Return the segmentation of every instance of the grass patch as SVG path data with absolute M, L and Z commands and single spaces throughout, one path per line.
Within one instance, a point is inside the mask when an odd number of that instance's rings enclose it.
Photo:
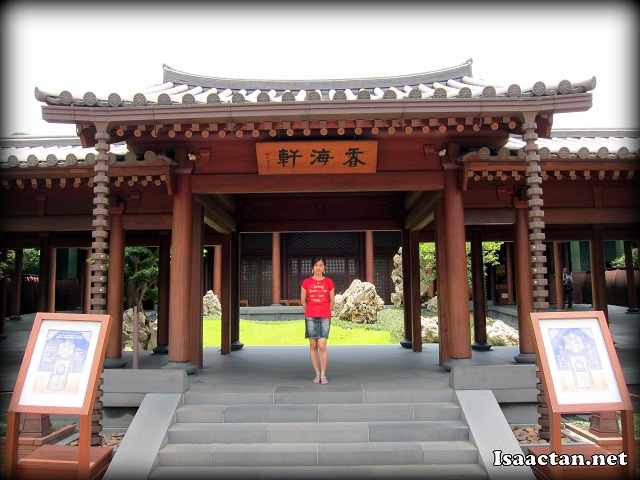
M 335 345 L 362 345 L 395 344 L 404 338 L 403 329 L 404 321 L 403 310 L 392 308 L 378 312 L 378 321 L 374 324 L 357 324 L 333 318 L 329 338 L 329 343 Z M 240 341 L 246 345 L 263 346 L 308 346 L 308 339 L 304 338 L 305 330 L 304 319 L 298 320 L 277 321 L 273 320 L 240 320 Z M 221 346 L 221 319 L 213 317 L 205 317 L 203 321 L 203 344 L 205 346 Z
M 588 431 L 590 427 L 590 422 L 582 420 L 575 420 L 568 423 L 584 430 Z M 640 414 L 634 414 L 634 438 L 640 438 Z M 618 414 L 618 427 L 621 432 L 621 424 L 620 417 Z

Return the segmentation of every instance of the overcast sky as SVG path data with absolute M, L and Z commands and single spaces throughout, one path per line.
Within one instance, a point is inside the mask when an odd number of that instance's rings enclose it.
M 35 88 L 56 92 L 68 90 L 82 94 L 87 91 L 134 92 L 162 81 L 162 64 L 191 73 L 234 78 L 336 78 L 390 76 L 426 72 L 461 64 L 473 58 L 472 75 L 498 84 L 529 84 L 539 80 L 551 83 L 566 79 L 575 82 L 596 76 L 593 108 L 588 112 L 555 115 L 553 128 L 638 128 L 638 52 L 638 10 L 628 2 L 438 2 L 311 2 L 300 8 L 297 2 L 162 2 L 90 3 L 32 2 L 27 0 L 2 3 L 2 117 L 0 137 L 21 131 L 33 135 L 75 135 L 75 126 L 48 124 L 41 119 L 41 104 L 34 97 Z

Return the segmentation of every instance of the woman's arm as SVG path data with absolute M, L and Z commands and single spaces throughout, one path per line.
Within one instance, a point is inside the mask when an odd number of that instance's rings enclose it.
M 306 312 L 307 303 L 307 299 L 306 290 L 302 287 L 301 286 L 301 290 L 300 299 L 301 305 L 305 311 Z

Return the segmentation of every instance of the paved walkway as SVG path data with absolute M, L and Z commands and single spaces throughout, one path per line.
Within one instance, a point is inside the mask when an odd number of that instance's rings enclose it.
M 438 364 L 438 344 L 425 344 L 422 352 L 416 353 L 397 345 L 382 345 L 332 346 L 329 339 L 329 360 L 328 377 L 332 385 L 360 383 L 364 388 L 400 389 L 410 385 L 433 385 L 436 389 L 449 383 L 449 373 Z M 245 391 L 281 385 L 308 385 L 313 376 L 308 347 L 261 347 L 246 345 L 242 349 L 222 356 L 218 347 L 204 348 L 204 368 L 189 376 L 190 385 L 210 385 L 237 391 Z M 609 306 L 610 326 L 616 349 L 636 412 L 640 412 L 640 314 L 627 314 L 625 307 Z M 19 321 L 5 321 L 5 338 L 0 341 L 0 420 L 6 419 L 7 410 L 35 315 L 26 315 Z M 519 352 L 518 347 L 493 347 L 488 351 L 474 351 L 472 361 L 480 365 L 516 365 L 514 358 Z M 161 368 L 167 364 L 167 356 L 141 352 L 138 361 L 138 368 Z M 123 359 L 128 361 L 126 368 L 133 368 L 133 352 L 123 352 Z M 592 311 L 589 305 L 575 305 L 575 311 Z M 515 313 L 515 306 L 505 306 L 498 308 Z

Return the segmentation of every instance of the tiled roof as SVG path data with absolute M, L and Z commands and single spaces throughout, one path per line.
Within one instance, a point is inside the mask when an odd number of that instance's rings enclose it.
M 61 92 L 51 92 L 35 88 L 35 95 L 38 100 L 49 105 L 104 107 L 163 105 L 180 105 L 234 103 L 339 101 L 339 100 L 356 101 L 441 99 L 515 97 L 533 97 L 582 93 L 593 90 L 596 85 L 595 77 L 579 81 L 559 79 L 554 83 L 536 82 L 530 85 L 497 85 L 474 78 L 471 71 L 472 59 L 460 65 L 436 71 L 402 76 L 371 78 L 304 80 L 237 79 L 202 76 L 179 71 L 164 64 L 164 83 L 128 92 L 71 92 L 66 90 Z
M 94 165 L 98 153 L 95 148 L 82 148 L 77 137 L 54 137 L 50 138 L 34 137 L 19 137 L 8 139 L 0 139 L 0 168 L 56 167 L 89 166 Z M 172 164 L 171 158 L 148 151 L 142 155 L 138 155 L 128 150 L 125 142 L 111 144 L 109 154 L 109 164 L 120 164 L 149 163 L 159 159 Z
M 540 157 L 544 159 L 556 158 L 561 159 L 638 159 L 640 154 L 640 131 L 554 131 L 550 139 L 541 138 L 537 140 Z M 97 152 L 94 148 L 82 148 L 77 137 L 18 137 L 0 139 L 0 169 L 8 168 L 89 166 L 94 164 Z M 173 162 L 169 157 L 148 151 L 143 155 L 137 155 L 127 149 L 126 143 L 122 142 L 111 145 L 109 155 L 110 163 L 126 164 L 151 162 L 159 159 L 169 163 Z M 500 149 L 479 148 L 480 158 L 501 157 L 523 157 L 524 142 L 521 136 L 512 135 L 505 146 Z
M 619 158 L 638 158 L 640 151 L 640 139 L 637 131 L 628 132 L 616 135 L 611 132 L 600 132 L 595 133 L 574 131 L 565 133 L 557 132 L 548 139 L 542 138 L 537 139 L 538 152 L 541 159 L 596 159 Z M 525 158 L 524 148 L 525 142 L 521 136 L 511 135 L 507 144 L 502 148 L 512 151 L 517 151 L 520 158 Z M 574 136 L 567 135 L 573 133 Z M 610 134 L 605 137 L 605 133 Z

